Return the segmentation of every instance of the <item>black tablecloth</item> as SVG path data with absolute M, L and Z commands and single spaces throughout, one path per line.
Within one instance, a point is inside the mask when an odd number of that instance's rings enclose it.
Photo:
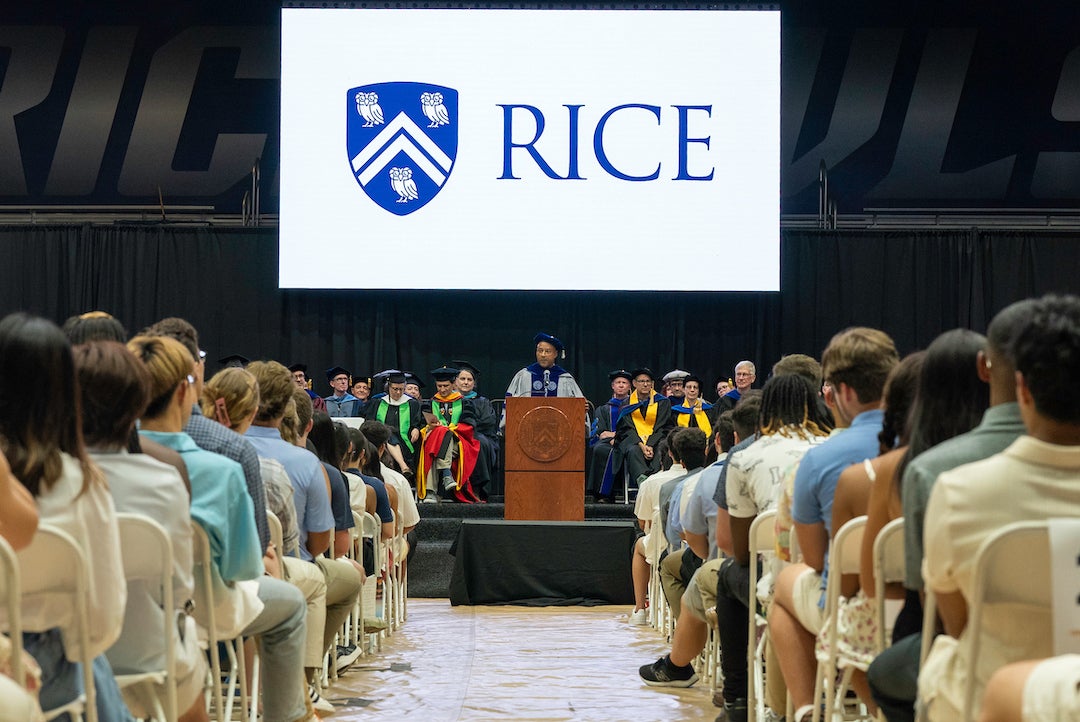
M 616 522 L 466 521 L 451 551 L 456 557 L 450 587 L 451 605 L 512 604 L 533 606 L 627 604 L 634 603 L 631 573 L 631 561 L 637 530 L 632 521 Z

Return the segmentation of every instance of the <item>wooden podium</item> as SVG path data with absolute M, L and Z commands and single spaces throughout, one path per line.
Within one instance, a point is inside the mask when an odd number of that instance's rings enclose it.
M 584 521 L 585 402 L 583 398 L 537 397 L 510 397 L 506 399 L 505 502 L 504 518 L 508 520 Z

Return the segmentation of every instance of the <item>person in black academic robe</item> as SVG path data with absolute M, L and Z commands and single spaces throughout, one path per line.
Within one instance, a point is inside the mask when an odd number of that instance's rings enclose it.
M 621 411 L 628 401 L 632 380 L 630 372 L 620 369 L 609 373 L 613 395 L 607 402 L 596 409 L 593 419 L 593 432 L 590 436 L 586 468 L 586 494 L 599 495 L 607 462 L 615 443 L 615 426 Z
M 404 473 L 415 469 L 421 444 L 421 433 L 425 422 L 420 402 L 404 394 L 405 378 L 404 373 L 395 373 L 387 376 L 387 394 L 372 398 L 367 404 L 364 410 L 364 419 L 376 420 L 386 425 L 408 468 L 400 470 Z
M 683 380 L 685 396 L 678 404 L 673 403 L 672 408 L 676 426 L 687 428 L 699 428 L 705 433 L 707 438 L 711 438 L 719 410 L 716 406 L 703 401 L 700 391 L 701 383 L 697 376 L 689 375 Z
M 641 479 L 660 469 L 661 460 L 655 449 L 674 424 L 670 403 L 667 398 L 654 392 L 654 374 L 647 368 L 640 368 L 632 371 L 634 391 L 619 416 L 616 426 L 615 448 L 611 454 L 601 490 L 601 495 L 610 496 L 616 481 L 621 481 L 623 470 L 629 472 L 631 486 L 637 486 Z
M 477 383 L 480 375 L 476 368 L 467 362 L 455 359 L 450 365 L 459 369 L 459 373 L 455 381 L 455 387 L 461 394 L 463 398 L 471 402 L 475 419 L 473 435 L 480 444 L 480 452 L 471 479 L 473 489 L 481 499 L 486 500 L 498 471 L 499 457 L 498 418 L 489 399 L 478 394 Z
M 459 369 L 444 366 L 431 372 L 436 380 L 436 394 L 422 405 L 427 423 L 422 433 L 423 441 L 416 476 L 418 498 L 425 498 L 428 488 L 435 488 L 442 499 L 472 503 L 480 500 L 473 490 L 470 480 L 480 451 L 480 443 L 472 436 L 476 418 L 472 401 L 465 398 L 453 387 Z

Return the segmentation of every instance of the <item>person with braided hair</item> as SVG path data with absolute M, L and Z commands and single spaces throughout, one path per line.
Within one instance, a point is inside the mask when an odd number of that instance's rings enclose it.
M 775 507 L 779 494 L 779 483 L 787 469 L 801 458 L 808 449 L 824 441 L 832 427 L 832 421 L 816 401 L 817 390 L 803 376 L 789 374 L 774 377 L 764 386 L 757 426 L 757 441 L 729 457 L 727 495 L 734 555 L 730 558 L 707 561 L 694 575 L 683 596 L 683 613 L 679 618 L 670 655 L 640 669 L 641 678 L 651 686 L 689 686 L 697 680 L 689 663 L 704 647 L 707 637 L 705 609 L 716 604 L 723 651 L 725 712 L 731 720 L 746 719 L 746 671 L 747 633 L 746 616 L 749 603 L 749 529 L 756 515 Z

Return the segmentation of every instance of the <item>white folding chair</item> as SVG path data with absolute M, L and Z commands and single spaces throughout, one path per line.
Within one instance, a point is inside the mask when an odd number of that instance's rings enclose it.
M 361 594 L 364 598 L 362 608 L 364 615 L 369 611 L 375 614 L 379 613 L 377 594 L 377 581 L 386 562 L 386 546 L 382 541 L 381 521 L 370 513 L 364 513 L 361 518 L 361 536 L 372 539 L 374 566 L 374 574 L 366 579 Z M 374 634 L 376 649 L 380 652 L 383 632 Z M 362 635 L 364 621 L 362 617 L 360 621 Z M 384 605 L 386 595 L 384 586 Z
M 880 530 L 873 543 L 873 566 L 875 585 L 875 609 L 877 624 L 876 650 L 879 654 L 886 648 L 891 637 L 886 611 L 886 586 L 891 583 L 905 581 L 904 518 L 898 518 L 891 521 Z
M 361 647 L 361 642 L 359 634 L 358 612 L 362 612 L 363 600 L 363 590 L 357 597 L 352 610 L 346 619 L 342 633 L 347 644 L 354 644 Z M 352 511 L 353 526 L 350 530 L 350 541 L 346 557 L 362 567 L 362 545 L 360 541 L 363 521 L 359 514 Z
M 153 701 L 155 719 L 172 722 L 178 718 L 177 701 L 175 635 L 177 612 L 173 607 L 173 553 L 171 540 L 163 527 L 153 519 L 137 514 L 118 513 L 117 517 L 125 577 L 128 583 L 139 582 L 149 585 L 164 610 L 162 634 L 165 652 L 165 669 L 133 674 L 115 675 L 119 689 L 138 687 L 144 690 L 146 698 Z M 165 686 L 164 705 L 156 690 L 156 684 Z
M 764 672 L 765 656 L 768 640 L 768 628 L 766 619 L 757 613 L 758 554 L 767 556 L 774 552 L 776 540 L 775 525 L 776 509 L 759 513 L 752 523 L 749 532 L 749 550 L 751 562 L 749 569 L 749 594 L 747 662 L 748 666 L 747 687 L 747 699 L 748 719 L 753 720 L 765 720 L 765 676 Z
M 219 639 L 217 631 L 213 581 L 212 558 L 208 536 L 200 524 L 193 521 L 193 557 L 195 569 L 196 608 L 201 609 L 207 637 L 212 679 L 212 701 L 217 722 L 225 722 L 232 719 L 234 706 L 238 695 L 241 710 L 248 709 L 249 701 L 252 714 L 257 708 L 257 700 L 249 698 L 242 636 L 229 640 Z M 223 643 L 230 665 L 228 677 L 223 677 L 218 644 Z M 227 689 L 221 688 L 224 682 Z
M 11 645 L 11 655 L 10 660 L 13 678 L 19 685 L 25 687 L 25 680 L 22 656 L 21 586 L 19 564 L 16 554 L 6 540 L 0 536 L 0 591 L 4 600 L 6 619 L 5 631 L 9 633 Z
M 47 720 L 68 712 L 75 720 L 81 720 L 84 713 L 88 722 L 97 722 L 96 695 L 90 654 L 88 602 L 89 587 L 88 568 L 84 553 L 76 541 L 64 530 L 41 523 L 30 545 L 17 553 L 22 589 L 23 620 L 29 618 L 25 611 L 39 603 L 35 595 L 46 594 L 53 596 L 61 595 L 66 598 L 76 640 L 65 639 L 65 647 L 75 641 L 78 647 L 78 661 L 81 666 L 84 693 L 80 698 L 59 708 L 44 711 Z M 61 619 L 38 628 L 31 628 L 24 623 L 23 631 L 42 632 L 59 625 Z
M 973 720 L 977 711 L 975 701 L 977 691 L 985 681 L 979 679 L 978 667 L 982 641 L 994 628 L 993 620 L 986 621 L 987 612 L 994 607 L 1004 607 L 1012 612 L 1010 619 L 1026 613 L 1025 628 L 1033 644 L 1045 639 L 1049 649 L 1053 637 L 1050 550 L 1046 521 L 1013 523 L 989 536 L 980 546 L 976 558 L 968 620 L 964 635 L 969 644 L 963 709 L 965 722 Z M 1004 662 L 1021 661 L 1007 658 Z M 1045 611 L 1043 615 L 1031 613 Z
M 823 708 L 830 722 L 836 718 L 847 719 L 844 708 L 845 695 L 854 669 L 851 665 L 845 665 L 841 677 L 838 669 L 841 661 L 838 649 L 838 618 L 842 579 L 844 575 L 859 573 L 862 541 L 867 519 L 864 515 L 850 520 L 839 529 L 830 543 L 829 556 L 829 571 L 826 589 L 826 627 L 828 635 L 828 657 L 823 661 L 819 655 L 815 684 L 813 722 L 821 722 Z M 824 694 L 824 704 L 817 703 Z M 870 717 L 858 714 L 856 718 Z

